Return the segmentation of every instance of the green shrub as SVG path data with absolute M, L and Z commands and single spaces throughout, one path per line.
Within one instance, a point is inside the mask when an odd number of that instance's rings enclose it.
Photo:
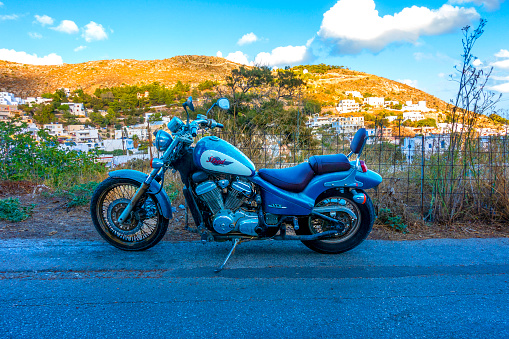
M 5 199 L 0 199 L 0 220 L 5 220 L 15 222 L 19 222 L 27 219 L 30 215 L 32 211 L 36 204 L 32 204 L 29 206 L 21 206 L 18 198 L 7 198 Z
M 384 224 L 388 225 L 389 226 L 395 230 L 404 233 L 408 233 L 407 226 L 402 220 L 402 217 L 399 215 L 394 215 L 394 213 L 388 208 L 381 208 L 379 211 L 378 220 Z
M 93 181 L 87 183 L 75 185 L 65 190 L 61 189 L 57 189 L 52 195 L 60 197 L 67 199 L 65 206 L 68 209 L 79 206 L 83 206 L 87 205 L 90 201 L 93 193 L 95 189 L 100 183 Z

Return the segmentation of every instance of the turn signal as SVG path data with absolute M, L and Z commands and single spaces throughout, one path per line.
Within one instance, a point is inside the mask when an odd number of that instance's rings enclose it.
M 156 168 L 154 169 L 161 168 L 164 164 L 164 163 L 161 159 L 155 158 L 153 158 L 150 162 L 151 169 L 152 168 Z

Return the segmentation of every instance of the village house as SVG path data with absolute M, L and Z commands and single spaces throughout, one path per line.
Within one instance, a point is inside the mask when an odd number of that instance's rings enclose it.
M 345 95 L 350 95 L 355 98 L 355 97 L 360 98 L 362 98 L 362 96 L 360 92 L 356 91 L 345 91 Z
M 344 99 L 339 102 L 337 107 L 336 108 L 337 112 L 341 114 L 342 113 L 346 113 L 357 112 L 360 110 L 360 106 L 355 100 L 349 99 Z
M 412 163 L 416 156 L 422 155 L 423 151 L 426 154 L 432 154 L 441 153 L 445 151 L 448 147 L 450 139 L 449 135 L 430 135 L 426 136 L 418 136 L 411 138 L 404 138 L 403 144 L 402 151 L 408 163 Z
M 25 101 L 26 105 L 27 103 L 29 107 L 32 107 L 34 103 L 35 104 L 42 104 L 52 102 L 52 100 L 51 98 L 33 97 L 27 97 L 27 98 Z
M 321 116 L 318 114 L 314 114 L 311 118 L 310 117 L 306 123 L 305 122 L 306 127 L 311 128 L 317 128 L 327 126 L 331 126 L 333 122 L 333 118 L 328 116 Z
M 66 135 L 64 133 L 63 124 L 56 123 L 52 123 L 50 124 L 44 124 L 42 128 L 47 130 L 49 135 L 54 136 L 62 136 Z
M 83 103 L 74 103 L 69 102 L 65 103 L 62 103 L 62 105 L 67 105 L 69 106 L 69 110 L 71 114 L 79 116 L 85 116 L 86 114 Z
M 403 111 L 414 111 L 425 112 L 436 111 L 436 109 L 427 108 L 426 103 L 426 101 L 420 101 L 416 104 L 413 104 L 412 101 L 406 101 L 404 106 L 402 108 Z
M 15 95 L 11 93 L 7 92 L 0 92 L 0 105 L 14 105 L 25 104 L 25 100 L 22 99 L 18 97 L 15 97 Z
M 423 120 L 424 118 L 423 114 L 420 112 L 410 111 L 412 112 L 403 112 L 403 121 L 409 120 L 414 122 L 416 121 Z
M 351 116 L 347 117 L 340 117 L 336 120 L 332 122 L 332 127 L 336 132 L 338 134 L 346 134 L 355 133 L 359 129 L 364 127 L 364 117 L 362 116 L 356 117 Z
M 369 105 L 373 107 L 384 107 L 385 101 L 385 99 L 381 97 L 366 97 L 368 98 L 364 98 L 363 102 L 365 105 Z

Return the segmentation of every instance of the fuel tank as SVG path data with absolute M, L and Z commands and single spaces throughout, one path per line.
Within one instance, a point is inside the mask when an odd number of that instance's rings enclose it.
M 255 166 L 251 160 L 238 149 L 229 143 L 215 136 L 209 136 L 203 138 L 197 142 L 193 152 L 193 160 L 196 166 L 204 170 L 228 174 L 250 177 L 255 174 Z

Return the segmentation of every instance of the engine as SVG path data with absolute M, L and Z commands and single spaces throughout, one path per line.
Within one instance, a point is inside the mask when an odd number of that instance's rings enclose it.
M 236 180 L 230 184 L 229 180 L 224 179 L 216 181 L 210 180 L 202 182 L 196 186 L 195 191 L 196 194 L 210 210 L 212 214 L 212 225 L 214 230 L 221 234 L 226 234 L 233 231 L 237 231 L 244 234 L 256 236 L 258 227 L 258 217 L 256 213 L 247 211 L 239 208 L 253 195 L 252 186 L 247 182 Z M 226 194 L 222 193 L 226 190 Z

